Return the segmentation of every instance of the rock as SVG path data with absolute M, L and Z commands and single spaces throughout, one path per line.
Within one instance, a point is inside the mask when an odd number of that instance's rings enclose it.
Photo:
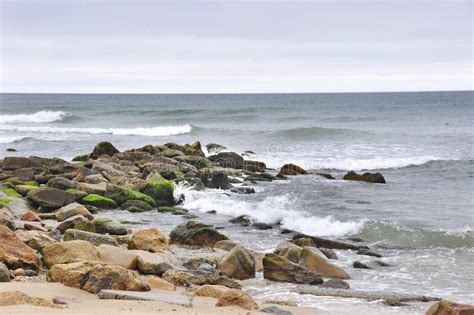
M 160 213 L 169 213 L 175 215 L 184 215 L 188 213 L 188 210 L 178 207 L 158 207 L 156 210 Z
M 0 225 L 0 262 L 4 263 L 8 268 L 12 269 L 21 268 L 25 268 L 37 270 L 39 269 L 39 259 L 35 251 L 31 248 L 22 242 L 20 238 L 12 231 L 5 226 Z
M 227 277 L 212 273 L 204 274 L 195 274 L 195 275 L 185 272 L 172 269 L 167 271 L 163 274 L 162 278 L 178 286 L 202 285 L 207 284 L 218 285 L 222 285 L 228 287 L 228 288 L 241 289 L 241 285 L 236 281 Z
M 93 220 L 94 217 L 92 215 L 83 205 L 76 203 L 72 203 L 68 205 L 61 208 L 55 212 L 57 220 L 61 222 L 69 218 L 77 215 L 81 215 L 88 219 L 89 220 Z
M 8 227 L 13 230 L 14 229 L 15 229 L 14 225 L 15 216 L 8 208 L 4 207 L 2 209 L 2 206 L 4 205 L 0 204 L 0 225 L 3 225 Z
M 322 238 L 318 237 L 305 235 L 305 234 L 298 233 L 293 236 L 293 240 L 301 238 L 311 238 L 316 245 L 316 247 L 321 248 L 321 247 L 331 249 L 343 249 L 358 250 L 361 248 L 367 248 L 366 246 L 360 245 L 356 245 L 349 243 L 341 242 Z
M 226 150 L 226 147 L 223 146 L 219 144 L 215 143 L 210 143 L 206 145 L 206 148 L 209 153 L 219 153 L 221 151 Z
M 270 182 L 277 179 L 278 178 L 266 172 L 261 172 L 263 173 L 253 173 L 245 178 L 245 181 L 255 182 L 262 181 Z
M 39 252 L 42 252 L 43 248 L 49 245 L 57 243 L 57 241 L 45 233 L 44 232 L 36 231 L 17 231 L 17 234 L 21 241 L 33 249 Z
M 86 192 L 76 189 L 68 189 L 67 192 L 73 195 L 74 195 L 75 201 L 79 201 L 83 198 L 88 195 Z
M 174 198 L 173 194 L 174 192 L 174 188 L 173 184 L 169 180 L 156 178 L 152 177 L 153 178 L 148 179 L 145 187 L 142 192 L 150 196 L 155 200 L 157 205 L 159 206 L 174 205 Z
M 359 255 L 364 255 L 376 257 L 381 259 L 382 255 L 373 251 L 372 251 L 368 249 L 362 248 L 356 253 Z
M 152 275 L 161 276 L 167 271 L 174 268 L 168 263 L 166 258 L 162 255 L 145 251 L 137 250 L 132 251 L 137 257 L 137 265 L 136 267 L 139 272 L 146 275 Z
M 93 194 L 107 197 L 109 196 L 106 196 L 106 192 L 108 187 L 108 183 L 102 182 L 95 184 L 78 182 L 76 185 L 77 189 L 80 189 L 78 190 L 88 193 L 85 195 L 89 194 Z
M 212 172 L 210 175 L 210 180 L 208 186 L 208 187 L 218 189 L 229 189 L 233 186 L 229 183 L 229 179 L 227 175 L 223 172 Z
M 4 157 L 2 164 L 3 171 L 4 170 L 13 170 L 26 168 L 41 169 L 43 168 L 42 164 L 33 160 L 29 158 L 23 157 Z
M 99 253 L 95 247 L 90 243 L 86 241 L 78 240 L 73 241 L 68 241 L 49 245 L 43 248 L 43 260 L 48 268 L 50 268 L 57 264 L 68 264 L 77 261 L 98 261 L 100 258 Z
M 195 296 L 211 297 L 219 299 L 229 288 L 219 285 L 210 285 L 206 284 L 198 288 L 194 293 Z
M 140 230 L 134 234 L 130 243 L 129 244 L 129 249 L 136 249 L 148 251 L 153 252 L 159 252 L 164 250 L 168 248 L 168 239 L 159 229 L 155 228 L 146 228 Z
M 117 221 L 107 217 L 97 217 L 99 218 L 95 218 L 92 222 L 93 223 L 95 227 L 96 233 L 102 234 L 119 235 L 125 235 L 128 233 L 126 227 L 121 224 Z
M 84 216 L 80 215 L 76 215 L 74 216 L 69 218 L 61 222 L 56 225 L 55 229 L 59 231 L 60 231 L 61 234 L 64 234 L 67 230 L 72 229 L 78 224 L 83 221 L 87 221 L 87 220 Z
M 474 305 L 462 304 L 443 299 L 432 305 L 427 311 L 425 315 L 474 315 Z
M 229 222 L 234 224 L 238 224 L 242 226 L 250 226 L 251 222 L 251 217 L 248 215 L 241 215 L 237 217 L 229 220 Z
M 242 186 L 244 187 L 232 187 L 230 191 L 234 193 L 241 194 L 251 194 L 255 193 L 255 189 L 252 187 Z
M 366 269 L 373 269 L 371 268 L 365 264 L 359 261 L 355 261 L 353 264 L 353 268 Z
M 222 167 L 228 168 L 241 169 L 243 168 L 244 159 L 238 154 L 234 152 L 221 152 L 217 154 L 210 156 L 208 159 Z
M 203 264 L 207 264 L 212 265 L 213 263 L 214 262 L 210 259 L 205 257 L 198 257 L 194 258 L 191 258 L 185 262 L 183 264 L 184 267 L 191 270 L 196 270 Z
M 40 222 L 42 221 L 38 216 L 37 214 L 31 211 L 29 211 L 27 212 L 21 216 L 20 220 L 25 221 Z
M 259 309 L 259 312 L 266 313 L 274 314 L 279 315 L 293 315 L 293 313 L 289 311 L 281 309 L 281 308 L 274 306 L 270 306 L 262 309 Z
M 15 189 L 21 196 L 27 196 L 30 191 L 38 189 L 38 187 L 37 186 L 25 185 L 17 185 L 16 184 Z
M 105 183 L 109 182 L 102 176 L 104 175 L 98 174 L 91 174 L 84 177 L 84 181 L 89 184 L 96 184 Z
M 102 141 L 97 144 L 94 148 L 92 153 L 88 156 L 92 159 L 96 159 L 101 155 L 105 155 L 112 156 L 116 153 L 120 153 L 119 152 L 111 143 L 106 141 Z
M 216 306 L 238 306 L 249 310 L 258 309 L 257 303 L 247 294 L 239 290 L 233 289 L 229 289 L 224 292 L 219 299 Z
M 56 209 L 62 207 L 71 203 L 75 201 L 75 196 L 72 194 L 65 191 L 53 188 L 42 187 L 34 190 L 31 190 L 28 194 L 28 198 L 37 204 L 45 208 Z
M 338 260 L 338 258 L 337 254 L 333 250 L 325 248 L 318 248 L 320 252 L 321 252 L 327 257 L 325 258 L 331 259 Z
M 83 198 L 82 198 L 81 202 L 85 204 L 94 206 L 98 208 L 109 209 L 114 209 L 118 207 L 115 201 L 109 198 L 105 197 L 95 194 L 90 194 Z
M 14 148 L 7 148 L 6 151 L 9 152 L 16 152 L 18 151 Z
M 118 290 L 101 290 L 97 296 L 101 299 L 130 300 L 135 301 L 156 301 L 161 302 L 165 304 L 172 304 L 182 306 L 187 308 L 191 308 L 192 306 L 193 297 L 179 293 L 167 293 L 154 291 L 146 292 L 138 292 Z M 155 312 L 151 313 L 162 313 L 160 308 Z M 173 307 L 173 312 L 176 311 Z
M 144 212 L 153 210 L 153 207 L 151 206 L 147 203 L 143 201 L 139 200 L 128 200 L 122 204 L 121 207 L 123 209 L 127 210 L 131 212 Z
M 196 268 L 196 271 L 206 273 L 214 273 L 218 274 L 219 272 L 218 270 L 211 265 L 212 261 L 211 263 L 203 262 Z
M 206 158 L 205 157 L 195 156 L 179 156 L 175 157 L 175 161 L 183 162 L 187 164 L 191 165 L 198 169 L 208 168 L 213 166 L 212 162 Z
M 229 252 L 224 256 L 217 267 L 218 270 L 223 274 L 231 278 L 242 280 L 248 279 L 255 278 L 255 259 L 251 252 L 244 248 L 243 246 L 237 245 Z
M 295 263 L 299 263 L 300 256 L 301 254 L 302 248 L 298 246 L 290 246 L 286 248 L 281 250 L 278 254 L 286 258 L 292 262 Z
M 318 284 L 322 284 L 323 281 L 319 275 L 306 269 L 304 267 L 294 263 L 282 256 L 275 254 L 270 253 L 265 255 L 263 259 L 264 278 L 269 280 L 278 281 L 299 283 Z
M 238 243 L 231 240 L 223 240 L 215 243 L 213 248 L 215 249 L 219 249 L 227 251 L 231 251 L 235 246 L 239 245 Z
M 95 246 L 98 246 L 102 244 L 113 246 L 118 246 L 117 241 L 113 237 L 106 235 L 90 232 L 73 229 L 68 229 L 64 235 L 64 241 L 82 240 L 90 243 Z
M 135 291 L 149 291 L 150 287 L 146 282 L 141 279 L 137 273 L 119 266 L 113 266 L 98 262 L 86 261 L 67 264 L 58 264 L 53 266 L 48 273 L 48 281 L 59 282 L 67 286 L 78 288 L 96 294 L 102 290 L 107 289 Z
M 257 161 L 245 160 L 243 163 L 243 169 L 252 172 L 265 172 L 266 168 L 266 167 L 265 163 Z
M 151 276 L 150 276 L 146 278 L 146 280 L 147 282 L 152 289 L 155 289 L 169 291 L 174 291 L 176 290 L 176 286 L 173 284 L 159 277 Z
M 48 188 L 49 187 L 58 189 L 63 190 L 72 189 L 76 188 L 76 186 L 74 182 L 66 178 L 60 177 L 53 177 L 55 178 L 51 178 L 47 183 Z
M 121 247 L 103 244 L 102 244 L 97 247 L 97 251 L 99 252 L 100 260 L 105 263 L 111 265 L 120 266 L 124 268 L 132 270 L 136 268 L 137 262 L 137 255 L 132 252 L 125 249 Z
M 95 233 L 96 231 L 94 223 L 93 223 L 90 221 L 82 221 L 80 222 L 79 222 L 74 225 L 74 229 L 77 230 L 89 232 Z
M 198 141 L 195 142 L 191 144 L 185 144 L 182 149 L 184 153 L 188 156 L 199 156 L 204 157 L 205 155 L 202 150 L 201 145 L 202 144 Z
M 0 263 L 0 282 L 11 282 L 10 273 L 6 265 L 2 263 Z
M 294 164 L 284 164 L 280 170 L 280 174 L 287 175 L 304 175 L 308 174 L 308 172 L 299 166 L 298 166 Z
M 22 277 L 26 276 L 26 273 L 24 269 L 23 268 L 19 268 L 15 270 L 12 273 L 13 277 Z
M 311 238 L 299 238 L 297 239 L 293 239 L 291 242 L 300 247 L 310 246 L 312 247 L 316 247 L 316 246 Z
M 330 180 L 334 180 L 336 178 L 331 175 L 332 174 L 326 173 L 322 173 L 319 172 L 315 173 L 315 174 L 323 177 Z
M 390 267 L 393 266 L 381 260 L 375 260 L 374 263 L 382 267 Z
M 330 279 L 323 283 L 322 287 L 336 289 L 350 289 L 350 286 L 346 281 L 338 279 Z
M 313 247 L 304 247 L 301 252 L 300 257 L 299 264 L 304 267 L 311 271 L 316 273 L 326 278 L 349 279 L 350 277 L 344 270 L 329 261 L 317 248 Z
M 344 175 L 343 180 L 362 181 L 368 182 L 371 183 L 379 183 L 384 184 L 386 183 L 385 179 L 382 174 L 378 173 L 371 173 L 367 172 L 361 175 L 353 171 L 351 171 Z
M 213 247 L 216 242 L 223 240 L 228 240 L 228 237 L 220 233 L 214 229 L 212 225 L 203 224 L 197 221 L 188 221 L 177 226 L 171 231 L 170 236 L 171 243 L 175 243 L 185 245 L 197 246 L 206 247 Z
M 9 291 L 7 292 L 0 292 L 0 306 L 4 306 L 23 305 L 27 304 L 40 307 L 58 308 L 60 307 L 56 305 L 51 301 L 37 297 L 32 297 L 23 293 L 19 291 Z M 33 312 L 27 312 L 32 313 Z
M 252 227 L 259 230 L 268 230 L 274 228 L 270 225 L 262 222 L 256 222 L 252 224 Z

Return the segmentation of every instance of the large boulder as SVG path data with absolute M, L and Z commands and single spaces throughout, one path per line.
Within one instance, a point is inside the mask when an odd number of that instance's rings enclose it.
M 80 204 L 76 203 L 72 203 L 68 205 L 61 208 L 55 212 L 57 220 L 61 222 L 69 218 L 77 215 L 81 215 L 90 220 L 94 218 L 87 208 Z
M 115 220 L 107 217 L 97 217 L 99 218 L 95 218 L 92 222 L 93 223 L 95 227 L 96 233 L 104 234 L 117 235 L 126 235 L 127 231 L 126 227 L 122 225 L 122 224 Z
M 317 273 L 323 277 L 327 278 L 344 279 L 348 279 L 351 277 L 345 271 L 328 260 L 323 253 L 314 247 L 304 247 L 301 252 L 299 260 L 299 264 L 311 271 Z
M 98 261 L 100 258 L 99 254 L 96 248 L 90 243 L 86 241 L 79 240 L 70 241 L 62 242 L 54 244 L 44 247 L 42 252 L 43 260 L 48 268 L 50 268 L 57 264 L 66 264 L 78 261 Z
M 97 247 L 98 253 L 99 251 L 100 260 L 105 263 L 111 265 L 120 266 L 127 269 L 134 270 L 136 267 L 137 259 L 137 255 L 131 251 L 121 247 L 102 244 Z
M 51 209 L 55 209 L 60 208 L 71 203 L 75 201 L 75 196 L 68 192 L 58 189 L 46 187 L 42 187 L 34 190 L 31 190 L 28 194 L 28 198 L 37 204 L 43 207 Z
M 0 262 L 4 263 L 8 267 L 11 269 L 15 269 L 19 268 L 39 270 L 39 258 L 36 252 L 31 248 L 21 241 L 21 240 L 15 233 L 5 226 L 0 225 Z
M 245 293 L 240 290 L 233 289 L 229 289 L 224 292 L 220 297 L 216 305 L 217 306 L 238 306 L 249 310 L 258 309 L 258 305 L 253 299 L 252 297 Z
M 114 147 L 111 143 L 106 141 L 102 141 L 97 144 L 94 148 L 92 153 L 88 156 L 92 159 L 97 159 L 100 155 L 104 155 L 113 156 L 115 153 L 119 153 L 119 150 Z
M 315 273 L 310 271 L 304 267 L 294 263 L 282 256 L 275 254 L 270 253 L 265 255 L 263 259 L 264 278 L 269 280 L 278 281 L 298 283 L 315 284 L 320 284 L 324 282 L 319 275 Z
M 289 163 L 291 164 L 286 164 L 281 167 L 280 172 L 279 174 L 286 175 L 304 175 L 308 174 L 308 172 L 299 166 L 294 164 L 293 164 Z
M 23 157 L 6 157 L 3 159 L 2 166 L 3 170 L 13 170 L 27 168 L 32 168 L 41 169 L 43 168 L 42 164 L 29 158 Z
M 363 174 L 358 174 L 353 171 L 351 171 L 344 175 L 343 180 L 362 181 L 368 182 L 371 183 L 379 183 L 384 184 L 386 183 L 385 179 L 381 173 L 373 173 L 367 172 Z
M 220 166 L 228 168 L 241 169 L 243 168 L 244 161 L 243 157 L 238 154 L 234 152 L 221 152 L 217 154 L 211 156 L 207 158 Z
M 157 206 L 168 205 L 174 205 L 174 197 L 173 195 L 174 191 L 174 187 L 172 182 L 162 178 L 152 177 L 147 180 L 147 183 L 143 191 L 146 195 L 151 196 L 156 202 Z
M 129 245 L 129 249 L 136 249 L 148 251 L 153 252 L 159 252 L 164 250 L 168 248 L 168 239 L 159 229 L 155 228 L 147 228 L 139 230 L 137 233 L 135 233 Z
M 64 235 L 64 241 L 82 240 L 90 243 L 96 246 L 103 244 L 114 246 L 118 246 L 117 241 L 112 237 L 107 235 L 73 229 L 68 229 Z
M 425 315 L 474 315 L 474 305 L 462 304 L 453 302 L 448 300 L 443 299 L 430 306 Z
M 185 245 L 208 247 L 213 247 L 216 242 L 223 240 L 228 240 L 228 237 L 220 233 L 216 230 L 210 225 L 204 224 L 200 222 L 191 220 L 181 224 L 177 226 L 171 231 L 170 236 L 171 243 L 175 243 Z
M 44 232 L 36 231 L 31 231 L 19 230 L 16 232 L 21 241 L 23 242 L 30 247 L 35 250 L 39 252 L 42 252 L 43 248 L 49 245 L 57 243 L 57 241 Z
M 53 177 L 47 182 L 47 186 L 49 187 L 58 189 L 63 190 L 72 189 L 76 188 L 76 186 L 74 182 L 69 179 L 62 177 Z
M 229 252 L 224 256 L 217 267 L 220 272 L 228 277 L 237 279 L 242 280 L 253 278 L 255 278 L 255 259 L 251 252 L 242 246 L 237 245 Z
M 67 286 L 78 288 L 95 294 L 105 289 L 136 291 L 149 291 L 150 287 L 137 273 L 119 266 L 114 266 L 99 262 L 86 261 L 67 264 L 58 264 L 52 267 L 48 273 L 48 281 L 59 282 Z

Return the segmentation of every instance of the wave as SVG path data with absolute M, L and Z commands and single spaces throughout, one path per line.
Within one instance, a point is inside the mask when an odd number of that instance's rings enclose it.
M 35 113 L 29 114 L 14 114 L 0 115 L 0 123 L 4 124 L 13 123 L 45 123 L 59 121 L 63 120 L 68 117 L 73 116 L 69 113 L 61 111 L 40 111 Z
M 143 127 L 131 128 L 67 128 L 47 126 L 18 126 L 8 125 L 0 126 L 0 131 L 26 132 L 41 133 L 71 134 L 102 134 L 123 135 L 154 136 L 169 136 L 190 133 L 192 130 L 192 126 L 188 124 L 184 125 L 174 126 Z
M 310 127 L 305 128 L 297 128 L 287 129 L 281 130 L 274 132 L 274 136 L 290 140 L 309 140 L 321 137 L 331 137 L 345 135 L 349 135 L 352 137 L 355 135 L 367 135 L 371 133 L 363 130 L 358 130 L 339 128 Z
M 8 136 L 0 135 L 0 143 L 3 144 L 13 143 L 17 143 L 24 140 L 29 139 L 29 137 L 19 136 Z

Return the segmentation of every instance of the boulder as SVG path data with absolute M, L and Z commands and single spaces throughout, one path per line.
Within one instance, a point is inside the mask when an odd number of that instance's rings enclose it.
M 48 281 L 59 282 L 67 286 L 78 288 L 87 291 L 91 293 L 96 294 L 102 290 L 107 289 L 134 291 L 149 291 L 150 287 L 137 273 L 119 266 L 114 266 L 95 261 L 85 261 L 67 264 L 58 264 L 52 267 L 48 273 Z
M 241 169 L 243 168 L 244 161 L 243 157 L 238 154 L 234 152 L 221 152 L 217 154 L 209 157 L 208 158 L 208 159 L 222 167 L 228 168 Z
M 280 170 L 280 174 L 287 175 L 304 175 L 308 174 L 308 172 L 299 166 L 294 164 L 290 164 L 292 163 L 283 165 L 281 169 Z
M 301 238 L 297 239 L 293 239 L 291 242 L 300 247 L 310 246 L 312 247 L 316 247 L 316 245 L 315 244 L 311 238 Z
M 266 164 L 262 162 L 249 160 L 245 160 L 243 163 L 243 169 L 252 172 L 265 172 L 266 168 Z
M 44 232 L 36 231 L 22 231 L 20 230 L 16 232 L 18 236 L 21 240 L 23 242 L 30 247 L 35 250 L 39 252 L 42 252 L 43 248 L 49 245 L 57 243 L 57 241 Z
M 88 219 L 81 215 L 75 215 L 57 224 L 55 228 L 57 230 L 62 234 L 64 234 L 67 230 L 72 229 L 78 224 L 83 221 L 88 221 L 86 220 Z
M 185 245 L 197 246 L 206 247 L 213 247 L 216 242 L 223 240 L 228 240 L 228 237 L 218 232 L 217 230 L 213 229 L 213 226 L 201 223 L 197 221 L 190 220 L 177 226 L 171 231 L 170 236 L 171 243 L 175 243 Z
M 4 263 L 9 269 L 24 268 L 38 270 L 39 268 L 39 259 L 37 253 L 31 248 L 22 242 L 20 238 L 12 231 L 8 228 L 6 226 L 0 225 L 0 262 Z
M 199 296 L 216 298 L 219 299 L 229 288 L 219 285 L 213 285 L 205 284 L 200 287 L 194 292 L 194 296 Z
M 315 273 L 310 271 L 304 267 L 294 263 L 282 256 L 275 254 L 270 253 L 265 255 L 263 259 L 264 278 L 269 280 L 278 281 L 298 283 L 317 284 L 321 284 L 324 282 L 319 275 Z
M 251 296 L 239 290 L 233 289 L 229 289 L 224 292 L 220 297 L 217 302 L 216 306 L 238 306 L 250 310 L 258 309 L 258 306 Z
M 91 174 L 84 177 L 84 181 L 89 184 L 94 184 L 107 183 L 107 180 L 102 176 L 104 175 L 98 174 Z
M 129 249 L 136 249 L 148 251 L 153 252 L 159 252 L 164 250 L 168 248 L 168 239 L 159 229 L 155 228 L 145 228 L 140 230 L 134 234 L 130 243 L 129 244 Z
M 232 185 L 230 184 L 228 176 L 223 172 L 219 172 L 218 171 L 210 173 L 210 177 L 207 182 L 208 183 L 204 182 L 205 185 L 211 188 L 220 189 L 228 189 L 232 188 Z
M 126 235 L 128 232 L 126 228 L 116 220 L 106 217 L 97 217 L 99 218 L 95 218 L 92 222 L 93 223 L 95 227 L 96 233 L 104 234 L 117 235 Z
M 0 283 L 3 282 L 10 282 L 11 278 L 10 277 L 10 272 L 5 264 L 1 263 L 0 264 Z
M 366 246 L 360 245 L 355 245 L 350 243 L 337 241 L 332 240 L 319 237 L 305 235 L 305 234 L 296 233 L 293 237 L 293 240 L 301 238 L 310 238 L 318 248 L 325 247 L 323 248 L 334 249 L 341 249 L 348 250 L 346 249 L 354 250 L 358 250 L 361 248 L 367 248 Z
M 386 183 L 385 179 L 381 173 L 373 173 L 367 172 L 363 174 L 358 174 L 353 171 L 351 171 L 344 175 L 343 180 L 362 181 L 368 182 L 371 183 L 379 183 L 384 184 Z
M 86 241 L 78 240 L 68 241 L 54 244 L 44 247 L 42 252 L 43 260 L 48 268 L 50 268 L 57 264 L 66 264 L 71 263 L 77 261 L 98 261 L 100 258 L 99 253 L 95 247 L 90 243 Z
M 67 192 L 73 195 L 74 195 L 75 201 L 78 202 L 83 198 L 89 194 L 85 192 L 77 189 L 68 189 Z
M 0 225 L 6 226 L 12 229 L 14 229 L 15 222 L 14 224 L 14 222 L 16 218 L 12 211 L 5 207 L 1 207 L 4 205 L 2 204 L 0 204 Z
M 432 305 L 427 311 L 425 315 L 474 315 L 474 305 L 462 304 L 443 299 Z
M 30 191 L 38 189 L 40 187 L 28 185 L 16 185 L 15 187 L 15 191 L 19 193 L 22 196 L 27 196 Z
M 119 152 L 111 143 L 106 141 L 102 141 L 97 144 L 94 148 L 92 152 L 89 157 L 92 159 L 96 159 L 101 155 L 105 155 L 112 156 L 116 153 L 120 153 Z
M 76 203 L 72 203 L 68 205 L 61 208 L 55 212 L 57 220 L 61 222 L 69 218 L 77 215 L 81 215 L 88 219 L 89 220 L 93 220 L 94 217 L 92 215 L 83 205 Z
M 137 260 L 137 255 L 130 251 L 121 247 L 104 244 L 102 244 L 97 247 L 98 253 L 99 251 L 100 260 L 105 263 L 111 265 L 120 266 L 124 268 L 132 270 L 136 268 Z
M 301 252 L 299 262 L 300 265 L 306 268 L 310 271 L 317 273 L 323 277 L 327 278 L 344 279 L 349 279 L 350 277 L 344 270 L 332 263 L 326 258 L 324 254 L 314 247 L 304 247 Z
M 217 267 L 220 272 L 228 277 L 237 279 L 242 280 L 248 279 L 255 278 L 255 259 L 251 252 L 242 246 L 237 245 L 229 252 L 224 256 Z
M 41 169 L 43 168 L 42 164 L 29 158 L 23 157 L 4 157 L 2 164 L 3 171 L 4 170 L 13 170 L 27 168 Z
M 160 206 L 165 205 L 174 205 L 174 198 L 173 194 L 174 192 L 174 188 L 173 184 L 169 180 L 152 177 L 152 178 L 148 179 L 145 187 L 142 192 L 152 197 L 156 202 L 156 204 Z
M 56 209 L 62 207 L 71 203 L 75 201 L 75 196 L 72 194 L 65 191 L 54 188 L 42 187 L 34 190 L 31 190 L 28 194 L 28 198 L 35 203 L 43 207 L 51 209 Z
M 224 276 L 219 275 L 214 273 L 198 274 L 192 274 L 187 272 L 181 271 L 174 269 L 170 269 L 163 274 L 162 278 L 178 286 L 205 285 L 203 284 L 220 285 L 225 286 L 229 288 L 241 289 L 241 285 L 237 281 Z
M 112 246 L 118 246 L 117 241 L 113 237 L 106 235 L 85 231 L 74 229 L 68 229 L 64 235 L 64 241 L 82 240 L 90 243 L 95 246 L 100 246 L 98 245 L 104 244 Z
M 60 177 L 53 177 L 55 178 L 51 178 L 47 183 L 48 188 L 49 187 L 58 189 L 63 190 L 72 189 L 76 188 L 76 186 L 74 182 L 66 178 Z
M 96 231 L 94 223 L 93 223 L 90 221 L 85 220 L 77 223 L 74 225 L 74 229 L 77 230 L 89 232 L 95 233 Z
M 36 306 L 42 308 L 35 308 L 42 311 L 20 311 L 14 313 L 39 313 L 39 312 L 43 311 L 48 314 L 47 310 L 43 309 L 44 307 L 51 308 L 59 308 L 61 307 L 53 303 L 53 301 L 38 297 L 32 297 L 23 293 L 19 291 L 8 291 L 4 292 L 0 292 L 0 306 L 10 306 L 19 305 L 21 310 L 21 306 L 26 305 L 26 304 Z M 8 311 L 8 313 L 13 313 L 13 312 Z
M 90 194 L 82 198 L 81 202 L 84 204 L 91 205 L 98 208 L 107 209 L 114 209 L 118 207 L 116 202 L 112 199 L 95 194 Z
M 136 255 L 137 259 L 137 263 L 136 268 L 140 273 L 147 275 L 152 275 L 161 276 L 167 271 L 173 268 L 165 255 L 138 250 L 133 250 L 129 251 Z
M 231 240 L 223 240 L 215 243 L 213 247 L 215 249 L 220 249 L 226 251 L 231 251 L 235 246 L 240 245 L 236 242 Z
M 195 168 L 200 169 L 211 167 L 213 165 L 211 161 L 204 157 L 198 156 L 178 156 L 174 159 L 180 162 L 186 163 L 195 167 Z
M 104 196 L 106 192 L 108 186 L 106 182 L 102 182 L 95 184 L 78 182 L 76 185 L 77 189 L 78 189 L 89 194 L 94 194 L 102 196 Z
M 155 289 L 169 291 L 176 291 L 176 286 L 173 284 L 159 277 L 151 276 L 150 276 L 146 278 L 146 280 L 147 282 L 152 289 Z

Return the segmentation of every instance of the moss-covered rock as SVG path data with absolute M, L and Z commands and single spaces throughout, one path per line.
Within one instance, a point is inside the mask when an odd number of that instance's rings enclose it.
M 147 203 L 141 200 L 129 200 L 127 201 L 121 205 L 121 208 L 129 211 L 130 212 L 143 212 L 150 211 L 154 208 Z
M 117 208 L 117 203 L 113 200 L 109 198 L 105 197 L 95 194 L 90 194 L 81 199 L 82 203 L 94 206 L 98 208 L 112 209 Z
M 79 155 L 73 158 L 72 161 L 79 162 L 84 162 L 88 160 L 89 158 L 89 154 L 85 154 L 83 155 Z
M 138 200 L 143 201 L 150 205 L 150 206 L 155 207 L 156 205 L 156 203 L 154 199 L 150 196 L 144 193 L 139 192 L 131 189 L 130 189 L 126 192 L 128 192 L 128 199 L 131 200 Z
M 163 213 L 169 213 L 175 215 L 184 215 L 188 213 L 188 210 L 183 208 L 177 207 L 159 207 L 157 210 L 158 212 Z
M 15 191 L 22 195 L 23 196 L 25 196 L 32 190 L 40 188 L 36 186 L 24 185 L 18 185 L 16 186 L 15 187 Z
M 0 198 L 0 208 L 5 207 L 10 201 L 11 203 L 11 199 L 7 198 Z
M 146 194 L 150 196 L 155 200 L 157 205 L 159 206 L 174 205 L 174 196 L 173 198 L 174 187 L 172 182 L 162 178 L 152 177 L 147 180 L 147 184 L 143 191 Z
M 18 192 L 11 188 L 6 188 L 2 187 L 1 189 L 0 187 L 0 190 L 4 192 L 7 196 L 11 197 L 22 198 L 22 197 Z

